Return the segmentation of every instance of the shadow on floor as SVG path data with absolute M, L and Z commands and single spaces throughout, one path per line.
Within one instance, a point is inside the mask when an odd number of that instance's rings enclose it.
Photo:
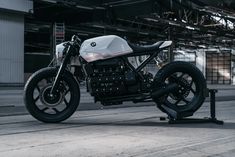
M 161 121 L 160 122 L 159 117 L 151 117 L 147 118 L 135 120 L 119 121 L 118 120 L 115 122 L 102 122 L 102 120 L 97 119 L 91 120 L 93 119 L 89 119 L 89 121 L 84 120 L 86 119 L 80 120 L 75 120 L 61 123 L 61 125 L 76 125 L 88 126 L 92 125 L 97 126 L 128 126 L 126 127 L 133 126 L 154 127 L 166 127 L 185 128 L 201 128 L 220 129 L 235 129 L 235 123 L 231 122 L 226 122 L 222 125 L 220 125 L 213 123 L 196 123 L 178 124 L 169 124 L 167 120 L 163 121 Z

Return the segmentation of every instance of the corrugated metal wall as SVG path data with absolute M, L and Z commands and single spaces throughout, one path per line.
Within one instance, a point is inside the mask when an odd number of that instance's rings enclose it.
M 0 12 L 0 84 L 3 83 L 16 83 L 16 84 L 25 82 L 24 81 L 24 15 L 18 14 Z
M 21 12 L 25 12 L 26 13 L 30 11 L 32 12 L 33 5 L 33 1 L 29 0 L 0 0 L 0 9 L 8 10 L 12 10 Z

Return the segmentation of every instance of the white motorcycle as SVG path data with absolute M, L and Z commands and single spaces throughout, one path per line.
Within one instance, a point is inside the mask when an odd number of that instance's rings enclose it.
M 170 118 L 175 119 L 191 116 L 204 103 L 206 92 L 206 82 L 204 77 L 200 70 L 195 66 L 186 62 L 176 61 L 165 65 L 157 72 L 155 76 L 151 73 L 143 70 L 148 63 L 155 60 L 161 52 L 172 44 L 172 41 L 159 41 L 152 45 L 140 46 L 134 45 L 119 37 L 114 35 L 103 36 L 89 39 L 82 42 L 75 34 L 70 41 L 57 45 L 56 50 L 56 66 L 44 68 L 36 72 L 30 77 L 25 86 L 24 95 L 25 105 L 32 116 L 41 121 L 51 123 L 60 122 L 70 117 L 76 110 L 79 104 L 80 98 L 79 80 L 85 80 L 87 90 L 94 98 L 94 102 L 101 102 L 104 106 L 121 104 L 126 101 L 131 101 L 135 103 L 144 102 L 154 102 L 160 110 L 166 113 Z M 137 67 L 133 66 L 127 58 L 135 56 L 149 56 Z

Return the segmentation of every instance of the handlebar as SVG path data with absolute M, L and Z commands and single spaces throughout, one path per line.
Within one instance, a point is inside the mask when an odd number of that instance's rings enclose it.
M 81 40 L 77 35 L 73 35 L 71 39 L 72 42 L 76 42 L 80 45 L 82 41 Z

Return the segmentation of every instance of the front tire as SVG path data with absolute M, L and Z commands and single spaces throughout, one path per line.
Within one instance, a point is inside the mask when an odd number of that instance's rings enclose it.
M 62 78 L 62 80 L 59 87 L 59 91 L 55 94 L 51 95 L 50 92 L 54 79 L 57 73 L 57 68 L 45 68 L 38 71 L 31 76 L 27 82 L 24 89 L 24 101 L 27 109 L 32 116 L 38 120 L 43 122 L 50 123 L 55 123 L 63 121 L 70 117 L 76 110 L 79 104 L 80 98 L 80 91 L 79 86 L 73 76 L 70 72 L 66 71 Z

